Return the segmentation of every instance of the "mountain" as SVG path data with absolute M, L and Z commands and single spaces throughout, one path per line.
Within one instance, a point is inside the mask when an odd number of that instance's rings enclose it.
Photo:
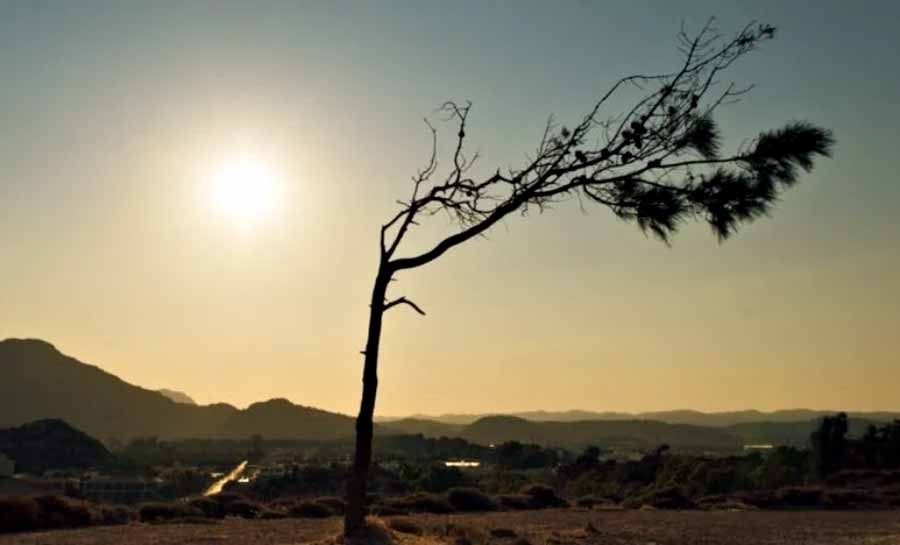
M 354 418 L 292 403 L 282 398 L 253 404 L 243 411 L 226 404 L 201 405 L 177 403 L 162 393 L 134 386 L 109 373 L 65 355 L 45 341 L 10 339 L 0 342 L 0 429 L 48 418 L 63 419 L 76 428 L 102 440 L 155 436 L 161 438 L 219 438 L 242 439 L 258 434 L 265 438 L 320 440 L 351 438 L 354 432 Z M 735 449 L 750 443 L 804 445 L 820 417 L 837 412 L 798 409 L 767 413 L 756 411 L 709 413 L 686 410 L 632 414 L 579 411 L 552 412 L 534 411 L 510 415 L 445 415 L 438 420 L 426 418 L 382 419 L 376 429 L 379 436 L 420 434 L 429 437 L 460 437 L 486 446 L 511 440 L 577 449 L 589 444 L 610 447 L 648 449 L 663 443 L 686 449 Z M 900 413 L 849 413 L 852 434 L 869 423 L 900 418 Z
M 641 450 L 653 448 L 662 444 L 667 444 L 674 448 L 700 450 L 732 450 L 741 448 L 742 444 L 739 437 L 723 429 L 645 420 L 594 420 L 566 422 L 536 422 L 513 416 L 495 416 L 479 419 L 463 429 L 461 436 L 469 441 L 482 444 L 496 444 L 512 440 L 549 446 L 558 446 L 577 450 L 588 445 L 611 446 Z
M 16 463 L 16 471 L 38 474 L 49 468 L 84 468 L 95 467 L 110 459 L 111 455 L 99 441 L 57 419 L 45 419 L 8 429 L 0 429 L 0 451 Z
M 578 410 L 562 411 L 528 411 L 505 414 L 494 413 L 476 414 L 448 414 L 433 416 L 419 414 L 409 418 L 418 421 L 428 421 L 436 423 L 459 425 L 468 425 L 482 418 L 497 416 L 510 416 L 537 422 L 617 421 L 628 420 L 650 420 L 674 424 L 683 424 L 699 426 L 726 427 L 748 423 L 786 423 L 807 422 L 836 414 L 839 410 L 788 409 L 769 412 L 750 410 L 706 413 L 693 410 L 677 410 L 634 413 L 616 412 L 599 412 Z M 849 411 L 848 416 L 852 419 L 861 419 L 879 422 L 887 422 L 900 418 L 900 412 L 857 412 Z M 382 417 L 381 422 L 389 423 L 406 420 L 401 417 Z
M 160 389 L 156 391 L 174 402 L 179 403 L 191 405 L 198 405 L 191 397 L 186 394 L 182 392 L 173 390 L 165 389 Z
M 344 434 L 349 437 L 353 432 L 353 421 L 350 417 L 295 405 L 283 400 L 256 404 L 243 411 L 225 403 L 202 406 L 177 403 L 158 392 L 134 386 L 107 372 L 60 353 L 52 344 L 38 340 L 6 339 L 0 344 L 0 428 L 15 426 L 41 419 L 52 418 L 62 419 L 94 437 L 102 439 L 156 436 L 162 438 L 245 438 L 257 433 L 297 439 L 316 439 Z
M 747 422 L 733 425 L 726 428 L 729 432 L 741 438 L 743 444 L 761 444 L 784 445 L 799 447 L 809 447 L 809 436 L 819 425 L 821 418 L 814 419 L 791 422 Z M 884 420 L 876 420 L 851 416 L 848 420 L 848 437 L 861 437 L 869 426 L 881 424 Z
M 414 418 L 406 418 L 395 420 L 383 421 L 378 425 L 384 432 L 396 434 L 421 435 L 428 437 L 459 437 L 465 428 L 464 425 L 452 424 L 430 420 Z
M 266 402 L 254 403 L 244 410 L 233 414 L 224 422 L 219 436 L 230 438 L 245 439 L 257 434 L 267 439 L 303 439 L 326 440 L 350 437 L 355 433 L 355 420 L 347 416 L 314 408 L 295 405 L 285 399 L 273 399 Z

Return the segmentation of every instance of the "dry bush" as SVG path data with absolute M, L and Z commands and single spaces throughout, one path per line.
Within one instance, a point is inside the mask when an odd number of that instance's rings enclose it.
M 152 502 L 141 505 L 138 511 L 141 522 L 158 522 L 173 521 L 179 519 L 202 518 L 204 513 L 199 509 L 191 506 L 185 503 L 175 502 Z
M 775 499 L 780 506 L 787 508 L 803 508 L 820 507 L 824 505 L 824 494 L 823 489 L 816 487 L 784 487 L 779 489 L 775 493 Z
M 346 508 L 346 504 L 344 500 L 340 498 L 332 496 L 326 496 L 324 497 L 319 497 L 314 500 L 316 503 L 323 504 L 327 506 L 332 510 L 334 514 L 339 515 L 344 515 Z
M 693 509 L 697 506 L 677 487 L 668 487 L 660 489 L 655 489 L 636 497 L 628 498 L 623 504 L 624 507 L 631 509 L 649 507 L 657 509 L 665 509 L 678 510 Z
M 213 499 L 206 497 L 201 497 L 189 500 L 188 505 L 197 509 L 199 509 L 207 518 L 221 519 L 225 517 L 227 513 L 226 505 Z
M 289 516 L 284 512 L 267 508 L 264 507 L 259 513 L 258 516 L 259 519 L 268 520 L 283 519 Z
M 557 507 L 564 507 L 568 506 L 568 502 L 564 499 L 558 496 L 555 490 L 551 487 L 540 484 L 532 484 L 522 489 L 521 493 L 530 497 L 533 505 L 537 509 Z
M 243 495 L 233 492 L 222 492 L 212 496 L 210 498 L 215 501 L 221 504 L 226 505 L 236 501 L 242 501 L 247 499 L 247 497 Z
M 101 522 L 100 514 L 93 505 L 85 501 L 53 495 L 46 495 L 35 498 L 40 510 L 39 528 L 43 529 L 48 528 L 71 528 L 87 526 Z
M 388 519 L 387 520 L 387 524 L 391 529 L 402 533 L 416 535 L 422 535 L 424 532 L 423 528 L 410 519 L 405 517 L 393 517 Z
M 458 511 L 495 511 L 499 509 L 498 503 L 490 497 L 479 490 L 472 488 L 453 488 L 447 492 L 447 501 Z
M 240 500 L 232 501 L 225 506 L 226 514 L 228 516 L 234 516 L 247 519 L 255 519 L 264 510 L 264 506 L 257 502 L 246 499 L 242 499 Z
M 455 511 L 454 506 L 445 498 L 440 495 L 421 493 L 403 497 L 387 499 L 382 507 L 393 509 L 399 512 L 406 513 L 424 513 L 447 514 Z
M 826 491 L 823 498 L 824 507 L 832 509 L 844 509 L 874 507 L 883 506 L 887 504 L 887 500 L 883 494 L 876 490 L 835 489 Z
M 100 505 L 99 509 L 101 524 L 106 525 L 122 525 L 131 523 L 138 519 L 138 513 L 131 507 L 123 505 Z
M 450 542 L 456 545 L 485 545 L 490 540 L 490 536 L 483 528 L 455 523 L 447 523 L 440 529 L 443 536 L 449 538 Z
M 504 539 L 514 538 L 518 537 L 518 533 L 511 529 L 507 528 L 492 528 L 490 532 L 491 537 L 495 538 Z
M 40 516 L 40 507 L 34 498 L 29 497 L 0 497 L 0 533 L 5 533 L 25 531 L 38 528 Z
M 297 503 L 288 510 L 288 514 L 293 517 L 308 518 L 326 518 L 336 515 L 332 508 L 325 504 L 317 501 L 302 501 Z
M 509 510 L 525 510 L 534 509 L 531 497 L 523 494 L 507 494 L 498 496 L 498 499 L 502 508 Z

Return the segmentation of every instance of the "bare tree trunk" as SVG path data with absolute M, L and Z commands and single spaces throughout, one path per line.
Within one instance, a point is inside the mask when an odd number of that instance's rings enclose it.
M 351 536 L 364 526 L 366 509 L 365 504 L 368 472 L 372 451 L 373 427 L 373 417 L 378 383 L 377 368 L 382 321 L 385 308 L 385 297 L 390 275 L 381 262 L 372 295 L 367 341 L 364 355 L 363 390 L 360 408 L 356 423 L 356 439 L 353 466 L 347 485 L 347 505 L 344 524 L 345 535 Z

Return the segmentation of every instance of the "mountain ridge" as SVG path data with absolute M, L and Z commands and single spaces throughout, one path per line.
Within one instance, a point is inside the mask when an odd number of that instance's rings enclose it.
M 0 428 L 16 427 L 37 420 L 57 418 L 99 439 L 147 437 L 174 438 L 246 438 L 253 434 L 247 428 L 260 412 L 271 414 L 271 419 L 285 421 L 279 426 L 268 425 L 265 429 L 278 432 L 271 437 L 298 439 L 333 438 L 337 436 L 353 436 L 353 420 L 348 416 L 296 405 L 284 400 L 259 402 L 242 411 L 228 404 L 192 405 L 177 403 L 160 393 L 131 384 L 97 367 L 61 353 L 50 343 L 36 339 L 7 339 L 0 342 L 0 372 L 4 378 L 0 383 Z
M 259 402 L 242 409 L 223 403 L 199 406 L 176 402 L 157 391 L 141 388 L 99 368 L 61 353 L 52 344 L 36 339 L 8 339 L 0 342 L 0 428 L 18 426 L 41 419 L 62 419 L 74 427 L 102 440 L 142 437 L 176 438 L 245 439 L 255 434 L 272 439 L 295 439 L 314 440 L 353 439 L 355 422 L 351 416 L 296 404 L 281 397 Z M 594 444 L 649 448 L 663 442 L 687 448 L 738 448 L 750 442 L 803 445 L 820 417 L 837 412 L 800 409 L 766 412 L 753 410 L 712 413 L 684 410 L 631 413 L 581 411 L 529 411 L 508 415 L 445 415 L 443 421 L 424 418 L 379 419 L 375 432 L 380 435 L 411 435 L 459 437 L 484 445 L 512 440 L 573 448 Z M 899 412 L 850 413 L 853 431 L 868 423 L 900 418 Z

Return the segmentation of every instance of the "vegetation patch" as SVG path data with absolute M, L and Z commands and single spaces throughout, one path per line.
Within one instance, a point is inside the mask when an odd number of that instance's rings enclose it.
M 391 529 L 402 533 L 416 535 L 422 535 L 424 532 L 423 528 L 410 519 L 405 517 L 393 517 L 388 519 L 387 520 L 387 524 Z
M 202 518 L 204 513 L 199 509 L 191 506 L 186 503 L 176 502 L 152 502 L 141 505 L 138 511 L 140 522 L 156 523 L 173 521 L 177 519 Z
M 490 497 L 479 490 L 474 488 L 453 488 L 447 494 L 447 501 L 458 511 L 495 511 L 499 509 L 498 503 Z
M 326 518 L 334 516 L 336 513 L 332 508 L 324 503 L 317 501 L 302 501 L 297 503 L 287 511 L 290 516 L 304 518 Z

